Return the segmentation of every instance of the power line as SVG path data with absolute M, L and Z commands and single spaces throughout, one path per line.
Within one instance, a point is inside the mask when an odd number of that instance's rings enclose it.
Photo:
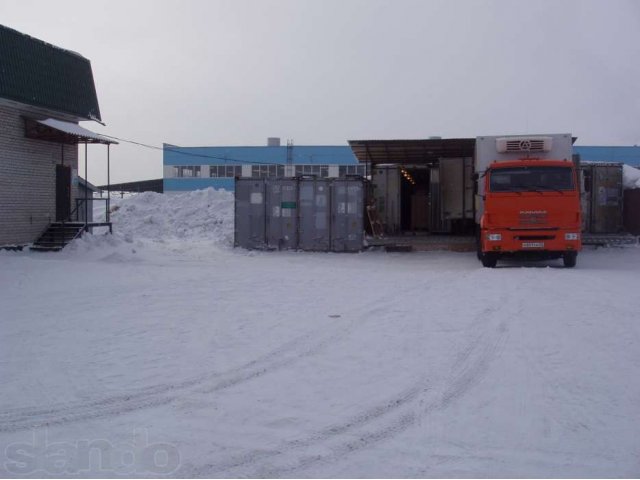
M 181 155 L 220 160 L 245 164 L 275 165 L 284 165 L 284 163 L 267 162 L 263 162 L 251 160 L 243 160 L 226 157 L 222 157 L 218 156 L 188 152 L 171 148 L 160 147 L 139 142 L 127 139 L 125 139 L 101 133 L 100 135 L 123 142 L 155 150 L 168 151 L 176 153 Z

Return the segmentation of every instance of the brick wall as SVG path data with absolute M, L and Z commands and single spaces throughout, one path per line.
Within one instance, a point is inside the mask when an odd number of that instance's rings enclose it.
M 78 164 L 78 146 L 68 145 L 25 138 L 23 116 L 33 116 L 34 112 L 28 106 L 0 103 L 0 245 L 26 244 L 34 241 L 50 222 L 55 220 L 56 200 L 55 196 L 56 176 L 56 164 L 63 162 L 77 172 Z M 77 195 L 77 185 L 72 185 L 71 209 L 75 208 L 75 199 Z

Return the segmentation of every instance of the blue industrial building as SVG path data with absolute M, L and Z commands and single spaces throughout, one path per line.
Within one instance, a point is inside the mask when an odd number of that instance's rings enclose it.
M 195 190 L 210 187 L 218 189 L 234 190 L 235 177 L 247 177 L 262 178 L 271 176 L 288 177 L 304 175 L 316 175 L 320 177 L 340 177 L 353 174 L 365 175 L 366 166 L 358 161 L 349 145 L 339 146 L 280 146 L 279 138 L 271 138 L 267 146 L 233 146 L 181 147 L 168 144 L 163 145 L 163 184 L 164 192 L 174 192 Z M 640 166 L 640 146 L 574 146 L 574 152 L 580 155 L 582 161 L 609 162 L 621 162 L 636 167 Z
M 278 141 L 271 141 L 272 145 L 257 146 L 180 147 L 167 144 L 163 146 L 163 172 L 164 192 L 194 190 L 210 187 L 234 190 L 234 177 L 247 177 L 262 178 L 270 176 L 297 176 L 307 174 L 322 177 L 338 177 L 353 174 L 364 175 L 365 166 L 359 163 L 349 146 L 280 146 Z
M 640 167 L 640 146 L 579 146 L 573 145 L 574 152 L 580 155 L 581 161 L 600 162 L 610 162 L 623 163 L 635 167 Z

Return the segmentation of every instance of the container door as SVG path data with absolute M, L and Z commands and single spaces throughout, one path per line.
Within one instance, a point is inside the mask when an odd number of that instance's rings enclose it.
M 372 176 L 373 194 L 375 202 L 375 207 L 378 213 L 378 216 L 384 225 L 385 232 L 389 234 L 395 234 L 401 230 L 400 220 L 401 218 L 400 209 L 401 201 L 400 178 L 400 169 L 395 166 L 376 167 L 374 166 L 372 170 Z
M 447 232 L 450 230 L 449 223 L 444 217 L 443 210 L 441 179 L 441 171 L 439 167 L 430 168 L 430 180 L 429 203 L 429 230 L 436 233 Z
M 362 179 L 343 179 L 333 181 L 331 188 L 331 250 L 338 252 L 353 252 L 362 250 L 364 222 L 363 218 L 364 208 L 364 189 Z
M 464 218 L 465 184 L 465 177 L 464 162 L 462 158 L 443 158 L 439 160 L 440 188 L 443 220 L 448 221 Z
M 591 233 L 619 233 L 622 229 L 623 208 L 622 165 L 593 165 L 592 182 L 591 229 Z
M 297 223 L 298 219 L 297 196 L 297 179 L 268 179 L 266 182 L 267 240 L 267 246 L 270 248 L 283 249 L 294 249 L 298 247 Z
M 633 235 L 640 235 L 640 189 L 629 189 L 624 191 L 624 224 L 625 230 Z
M 463 210 L 463 218 L 471 220 L 474 219 L 474 186 L 475 182 L 473 176 L 474 171 L 473 168 L 473 160 L 470 156 L 464 159 L 464 179 L 463 177 L 464 185 Z
M 260 249 L 264 248 L 266 243 L 265 232 L 266 223 L 265 218 L 265 182 L 261 179 L 237 179 L 235 183 L 235 226 L 234 245 L 249 249 Z
M 591 215 L 592 181 L 592 170 L 591 166 L 582 164 L 579 171 L 580 191 L 580 197 L 582 221 L 582 232 L 591 232 Z
M 329 184 L 327 180 L 311 178 L 303 178 L 299 180 L 298 206 L 299 210 L 299 248 L 311 251 L 330 251 L 330 221 Z

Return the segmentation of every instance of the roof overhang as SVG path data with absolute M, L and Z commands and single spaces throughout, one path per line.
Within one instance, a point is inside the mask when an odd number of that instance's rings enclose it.
M 30 138 L 66 144 L 80 144 L 84 143 L 99 144 L 117 144 L 118 142 L 84 128 L 74 123 L 53 119 L 38 120 L 29 118 L 25 118 L 25 135 Z
M 438 138 L 436 139 L 424 139 L 406 140 L 402 139 L 390 140 L 349 140 L 348 143 L 359 162 L 368 162 L 374 164 L 415 164 L 415 165 L 436 163 L 441 158 L 474 157 L 476 138 L 466 138 L 444 139 Z
M 89 190 L 94 192 L 98 192 L 100 189 L 96 186 L 87 181 L 83 178 L 79 176 L 78 177 L 78 183 L 83 187 Z

